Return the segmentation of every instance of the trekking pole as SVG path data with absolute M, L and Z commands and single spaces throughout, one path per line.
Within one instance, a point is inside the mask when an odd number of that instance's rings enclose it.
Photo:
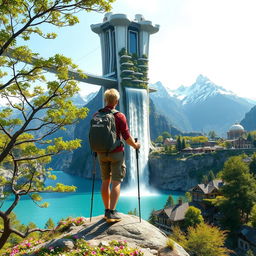
M 90 217 L 90 221 L 91 223 L 92 213 L 93 207 L 94 191 L 95 178 L 96 174 L 96 160 L 97 154 L 95 151 L 93 154 L 93 164 L 92 177 L 93 175 L 92 180 L 92 186 L 91 201 Z
M 139 176 L 139 164 L 138 160 L 139 154 L 139 149 L 136 149 L 136 157 L 137 171 L 137 175 L 138 191 L 138 199 L 139 209 L 139 213 L 140 223 L 141 221 L 141 213 L 140 198 L 140 191 Z M 139 141 L 138 140 L 138 138 L 135 138 L 135 142 Z

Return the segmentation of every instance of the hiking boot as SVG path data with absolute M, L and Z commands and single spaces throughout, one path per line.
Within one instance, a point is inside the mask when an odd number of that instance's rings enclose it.
M 111 211 L 109 209 L 105 209 L 104 219 L 107 219 L 108 212 Z
M 115 210 L 109 210 L 107 213 L 107 217 L 106 221 L 109 223 L 112 223 L 121 221 L 121 217 L 119 216 L 117 211 Z

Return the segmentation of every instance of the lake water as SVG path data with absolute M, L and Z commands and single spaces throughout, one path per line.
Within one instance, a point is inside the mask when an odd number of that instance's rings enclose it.
M 52 185 L 57 182 L 69 185 L 73 185 L 77 187 L 77 191 L 73 193 L 43 193 L 43 202 L 47 202 L 51 205 L 47 208 L 40 208 L 33 203 L 31 199 L 27 198 L 22 199 L 15 209 L 14 211 L 21 223 L 26 224 L 33 222 L 42 228 L 48 219 L 52 218 L 56 224 L 61 218 L 65 218 L 69 216 L 75 217 L 80 216 L 89 217 L 90 215 L 91 193 L 92 181 L 90 180 L 75 176 L 62 172 L 53 172 L 57 177 L 57 181 L 51 181 L 53 180 L 46 181 L 47 185 Z M 154 191 L 149 188 L 149 191 L 141 191 L 141 214 L 143 219 L 147 220 L 150 215 L 151 211 L 163 208 L 168 197 L 171 193 L 176 203 L 179 197 L 185 194 L 181 192 L 169 191 Z M 122 191 L 117 207 L 117 210 L 124 213 L 138 208 L 137 187 L 132 191 Z M 93 216 L 97 216 L 103 214 L 104 208 L 101 198 L 100 190 L 101 182 L 96 180 L 95 185 L 94 201 L 93 210 Z M 11 203 L 7 201 L 4 206 L 4 209 Z

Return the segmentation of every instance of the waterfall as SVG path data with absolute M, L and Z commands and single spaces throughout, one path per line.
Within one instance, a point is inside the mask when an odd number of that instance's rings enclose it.
M 149 173 L 148 168 L 148 158 L 150 142 L 149 123 L 148 116 L 149 118 L 149 102 L 148 93 L 146 89 L 125 88 L 126 106 L 127 116 L 130 132 L 133 137 L 138 139 L 141 145 L 139 156 L 139 167 L 140 179 L 141 191 L 144 192 L 148 190 Z M 136 157 L 135 150 L 131 147 L 127 147 L 126 151 L 127 153 L 127 169 L 128 185 L 128 189 L 135 192 L 137 187 L 137 178 Z

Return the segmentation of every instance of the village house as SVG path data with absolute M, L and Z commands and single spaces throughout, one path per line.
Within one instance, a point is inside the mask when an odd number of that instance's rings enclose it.
M 195 206 L 193 207 L 199 208 L 201 207 L 198 203 L 194 202 L 187 202 L 183 203 L 182 200 L 179 200 L 179 203 L 171 207 L 166 208 L 152 212 L 155 218 L 155 225 L 160 229 L 167 234 L 171 234 L 172 226 L 175 224 L 181 224 L 184 220 L 186 211 L 187 211 L 190 206 Z
M 177 141 L 175 139 L 171 138 L 167 138 L 165 139 L 163 144 L 167 146 L 176 146 Z
M 199 184 L 196 186 L 190 189 L 189 192 L 190 192 L 192 197 L 192 201 L 197 202 L 203 202 L 204 199 L 213 199 L 220 195 L 220 191 L 219 190 L 223 185 L 224 184 L 222 180 L 216 180 L 218 179 L 211 181 L 207 184 Z
M 248 226 L 242 226 L 239 232 L 238 237 L 238 247 L 242 252 L 246 253 L 246 251 L 251 250 L 255 253 L 256 253 L 256 229 L 252 227 Z
M 204 219 L 209 221 L 213 223 L 215 214 L 214 207 L 207 205 L 203 202 L 203 199 L 211 199 L 216 198 L 216 196 L 220 195 L 219 189 L 223 184 L 222 180 L 214 180 L 206 184 L 199 184 L 189 190 L 192 196 L 192 202 L 187 202 L 183 203 L 182 200 L 179 200 L 179 203 L 171 207 L 166 208 L 158 210 L 153 212 L 155 219 L 155 225 L 167 234 L 171 233 L 172 225 L 177 224 L 181 225 L 184 221 L 186 212 L 191 205 L 201 210 L 202 215 Z

